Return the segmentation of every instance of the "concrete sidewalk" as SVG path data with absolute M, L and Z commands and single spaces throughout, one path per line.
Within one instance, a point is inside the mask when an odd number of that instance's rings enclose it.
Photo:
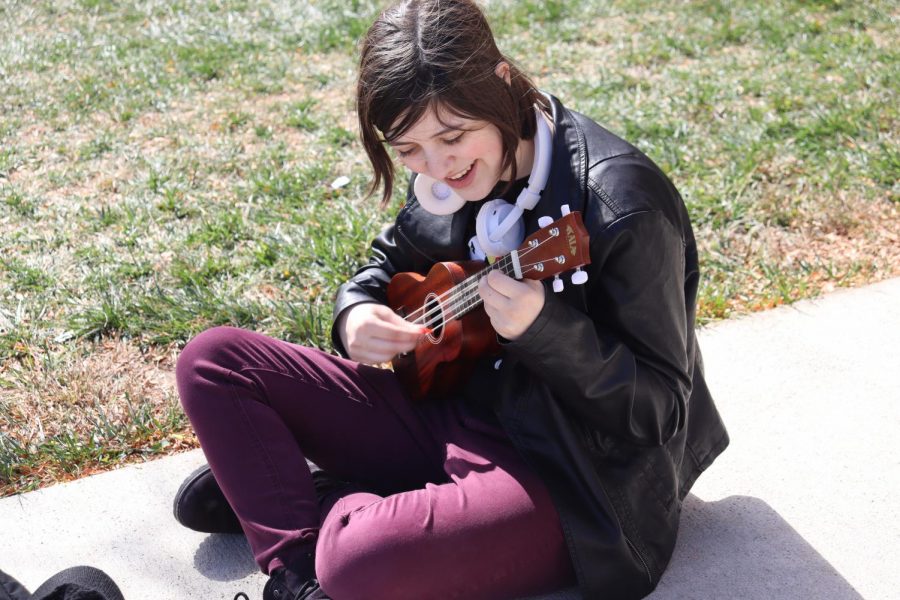
M 900 556 L 900 441 L 900 278 L 708 327 L 700 333 L 709 383 L 732 437 L 732 445 L 698 482 L 686 502 L 678 547 L 669 569 L 652 599 L 900 598 L 900 578 L 895 564 Z M 183 477 L 204 460 L 201 453 L 190 452 L 0 501 L 0 566 L 32 589 L 57 570 L 76 564 L 90 564 L 104 569 L 119 583 L 127 600 L 232 599 L 239 590 L 259 599 L 264 579 L 257 571 L 243 536 L 203 535 L 180 528 L 171 517 L 171 499 Z

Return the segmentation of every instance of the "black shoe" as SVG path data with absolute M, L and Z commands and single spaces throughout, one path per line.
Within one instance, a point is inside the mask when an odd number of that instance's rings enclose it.
M 0 570 L 0 600 L 29 600 L 32 596 L 25 587 L 12 576 Z
M 76 566 L 64 570 L 56 574 L 46 581 L 34 592 L 32 600 L 37 600 L 47 598 L 81 598 L 93 600 L 124 600 L 121 591 L 112 579 L 105 573 L 99 569 L 88 566 Z
M 334 494 L 364 489 L 360 485 L 344 480 L 340 479 L 317 467 L 311 469 L 311 475 L 316 496 L 320 507 Z
M 271 575 L 263 590 L 263 600 L 330 600 L 321 588 L 317 579 L 313 577 L 301 582 L 297 581 L 297 577 L 282 567 L 274 571 Z
M 236 515 L 221 490 L 209 466 L 203 465 L 189 475 L 179 488 L 174 498 L 173 511 L 175 519 L 184 526 L 195 531 L 207 533 L 242 533 L 242 529 Z
M 206 533 L 243 533 L 236 515 L 221 490 L 208 465 L 203 465 L 186 478 L 176 493 L 173 505 L 174 518 L 182 525 L 193 530 Z M 334 477 L 311 463 L 308 463 L 312 473 L 313 484 L 320 504 L 331 495 L 349 488 L 355 484 Z

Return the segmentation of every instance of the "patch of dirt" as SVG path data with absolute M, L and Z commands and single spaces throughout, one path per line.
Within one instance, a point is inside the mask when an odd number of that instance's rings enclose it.
M 18 356 L 5 362 L 0 368 L 0 377 L 13 385 L 4 391 L 4 402 L 8 410 L 0 422 L 3 432 L 23 444 L 39 443 L 48 437 L 69 430 L 88 437 L 96 430 L 98 422 L 108 421 L 113 426 L 130 426 L 133 412 L 143 406 L 150 407 L 155 415 L 163 415 L 176 400 L 174 388 L 174 347 L 154 348 L 144 352 L 131 340 L 111 338 L 83 345 L 42 348 L 21 343 L 17 344 Z

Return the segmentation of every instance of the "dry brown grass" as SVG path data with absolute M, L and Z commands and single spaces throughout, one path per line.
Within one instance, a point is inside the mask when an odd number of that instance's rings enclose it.
M 724 306 L 701 301 L 698 311 L 702 320 L 719 318 L 725 314 L 740 314 L 768 309 L 787 303 L 832 291 L 837 287 L 852 287 L 900 276 L 900 209 L 895 205 L 882 202 L 861 202 L 853 211 L 845 209 L 836 215 L 816 211 L 810 215 L 796 214 L 791 227 L 759 226 L 750 229 L 700 230 L 697 235 L 701 252 L 707 256 L 731 260 L 734 286 L 741 291 L 730 297 Z
M 47 436 L 59 434 L 64 426 L 81 427 L 102 413 L 111 419 L 126 420 L 129 398 L 142 398 L 156 405 L 170 404 L 174 399 L 173 372 L 174 348 L 152 348 L 142 352 L 133 342 L 112 337 L 103 339 L 72 352 L 64 348 L 47 349 L 18 345 L 18 361 L 4 363 L 0 372 L 4 378 L 21 384 L 4 396 L 12 404 L 10 415 L 26 424 L 20 431 L 27 433 L 26 441 L 38 441 Z
M 12 385 L 4 387 L 1 402 L 4 408 L 0 423 L 0 431 L 23 447 L 36 447 L 51 437 L 69 434 L 81 439 L 102 438 L 108 424 L 119 429 L 109 450 L 118 456 L 111 462 L 83 465 L 70 469 L 64 464 L 45 462 L 34 464 L 22 461 L 17 476 L 39 485 L 67 480 L 114 467 L 119 463 L 144 459 L 143 449 L 163 443 L 172 452 L 198 447 L 190 428 L 173 431 L 147 429 L 147 423 L 153 419 L 164 421 L 177 402 L 174 383 L 174 362 L 177 351 L 174 346 L 141 349 L 132 341 L 111 337 L 93 343 L 42 348 L 19 344 L 16 360 L 6 361 L 0 366 L 0 380 Z M 0 497 L 15 492 L 15 482 L 1 482 Z M 139 409 L 144 412 L 137 419 L 134 412 Z

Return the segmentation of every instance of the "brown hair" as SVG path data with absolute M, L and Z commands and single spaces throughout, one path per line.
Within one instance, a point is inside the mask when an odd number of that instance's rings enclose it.
M 490 28 L 480 8 L 469 0 L 404 0 L 385 10 L 371 26 L 362 41 L 357 92 L 357 108 L 362 142 L 374 170 L 374 180 L 368 193 L 373 194 L 383 182 L 382 206 L 386 205 L 392 194 L 394 178 L 393 163 L 383 143 L 400 137 L 430 109 L 440 107 L 457 116 L 489 122 L 499 128 L 503 150 L 502 173 L 509 167 L 515 181 L 517 170 L 515 154 L 519 139 L 532 139 L 536 125 L 533 104 L 547 105 L 529 78 L 498 50 Z M 509 64 L 510 84 L 497 76 L 495 72 L 501 62 Z

